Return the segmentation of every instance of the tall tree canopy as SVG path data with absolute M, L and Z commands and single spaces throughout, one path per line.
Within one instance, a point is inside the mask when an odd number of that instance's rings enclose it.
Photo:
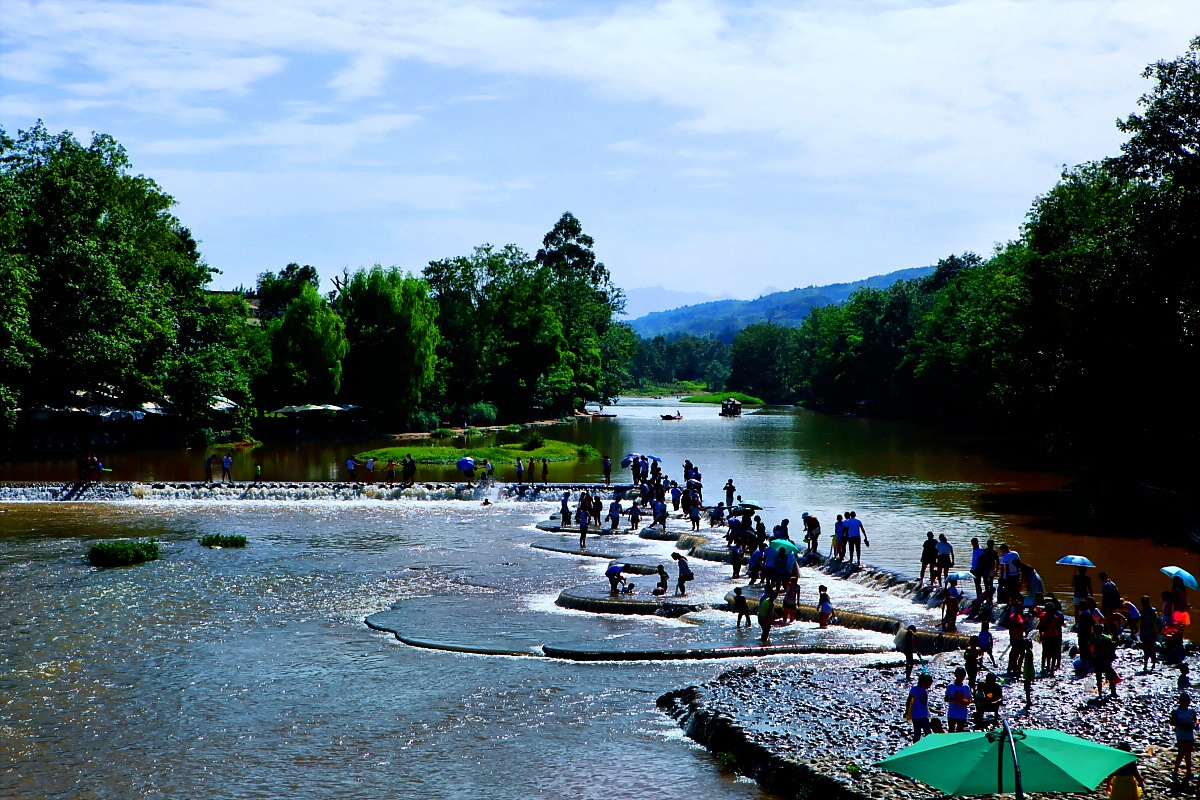
M 386 270 L 377 265 L 368 271 L 358 271 L 342 284 L 338 306 L 345 324 L 348 349 L 344 362 L 343 397 L 353 403 L 374 408 L 389 414 L 407 416 L 420 405 L 424 393 L 433 383 L 437 361 L 436 350 L 440 337 L 436 322 L 437 308 L 429 296 L 429 288 L 425 281 L 405 274 L 394 268 Z
M 348 350 L 344 322 L 312 285 L 304 284 L 299 295 L 289 304 L 281 317 L 270 324 L 271 364 L 263 379 L 262 395 L 274 404 L 332 403 L 337 398 L 342 382 L 342 361 Z
M 0 304 L 0 407 L 10 421 L 13 404 L 78 404 L 77 390 L 127 406 L 163 397 L 179 367 L 203 357 L 204 344 L 180 332 L 195 329 L 207 310 L 202 291 L 213 272 L 202 261 L 190 232 L 169 212 L 175 202 L 150 179 L 132 173 L 126 151 L 109 136 L 97 134 L 86 147 L 70 133 L 51 134 L 41 124 L 12 138 L 0 130 Z M 217 392 L 229 387 L 209 381 Z

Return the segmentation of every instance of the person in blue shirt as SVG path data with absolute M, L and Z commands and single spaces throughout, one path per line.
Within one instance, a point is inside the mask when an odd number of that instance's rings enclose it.
M 765 554 L 768 548 L 765 542 L 760 544 L 758 548 L 751 553 L 748 563 L 748 573 L 749 581 L 748 585 L 754 586 L 760 575 Z
M 609 507 L 608 516 L 611 522 L 611 529 L 614 533 L 618 530 L 620 520 L 623 510 L 620 500 L 613 500 Z
M 569 500 L 570 496 L 569 492 L 564 492 L 560 501 L 560 510 L 562 523 L 560 527 L 565 528 L 570 527 L 571 513 L 569 506 Z
M 912 723 L 914 743 L 919 742 L 923 735 L 930 734 L 932 730 L 930 721 L 929 700 L 930 692 L 933 682 L 933 677 L 928 673 L 922 673 L 918 679 L 917 685 L 910 689 L 908 697 L 908 716 Z
M 610 586 L 610 593 L 615 595 L 619 593 L 619 586 L 628 582 L 623 575 L 625 568 L 625 564 L 618 562 L 612 562 L 606 570 L 605 577 L 609 580 Z
M 861 566 L 861 546 L 865 536 L 865 526 L 857 519 L 856 512 L 850 511 L 843 524 L 843 528 L 847 546 L 846 561 L 852 561 Z

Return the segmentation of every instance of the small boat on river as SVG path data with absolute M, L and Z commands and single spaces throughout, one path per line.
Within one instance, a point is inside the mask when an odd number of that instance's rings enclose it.
M 678 410 L 675 415 L 660 415 L 662 420 L 667 421 L 682 420 L 683 417 Z
M 740 417 L 742 412 L 742 403 L 733 398 L 729 398 L 721 402 L 720 416 L 725 417 Z

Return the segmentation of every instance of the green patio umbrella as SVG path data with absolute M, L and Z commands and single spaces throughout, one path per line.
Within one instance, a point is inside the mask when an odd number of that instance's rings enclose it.
M 1011 730 L 1006 721 L 1000 730 L 932 735 L 877 763 L 878 767 L 916 779 L 950 795 L 964 796 L 1011 792 L 1022 798 L 1024 792 L 1091 792 L 1106 778 L 1119 768 L 1137 760 L 1133 754 L 1054 730 Z
M 778 550 L 794 553 L 799 553 L 804 551 L 800 547 L 793 542 L 787 539 L 778 538 L 767 541 L 768 546 Z

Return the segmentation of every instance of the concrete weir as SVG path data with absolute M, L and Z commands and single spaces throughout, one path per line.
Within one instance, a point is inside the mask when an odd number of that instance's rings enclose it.
M 733 658 L 756 658 L 780 655 L 836 655 L 859 655 L 875 651 L 864 648 L 796 644 L 790 645 L 757 644 L 734 646 L 699 646 L 667 650 L 657 649 L 631 650 L 600 650 L 592 648 L 567 647 L 554 645 L 543 645 L 543 652 L 550 657 L 583 662 L 605 662 L 720 659 Z
M 633 594 L 612 594 L 608 583 L 600 584 L 589 584 L 572 587 L 561 592 L 556 602 L 558 606 L 575 610 L 599 613 L 676 617 L 703 609 L 705 604 L 689 602 L 686 597 L 654 596 L 648 592 Z
M 222 483 L 206 483 L 202 481 L 90 481 L 86 482 L 0 482 L 0 502 L 91 502 L 148 500 L 153 501 L 265 501 L 344 500 L 363 501 L 420 500 L 479 500 L 484 498 L 518 500 L 551 500 L 565 492 L 574 496 L 585 490 L 624 491 L 619 487 L 602 487 L 598 484 L 553 484 L 547 487 L 519 487 L 514 484 L 474 484 L 466 482 L 423 482 L 406 485 L 397 483 L 337 481 L 281 481 Z

